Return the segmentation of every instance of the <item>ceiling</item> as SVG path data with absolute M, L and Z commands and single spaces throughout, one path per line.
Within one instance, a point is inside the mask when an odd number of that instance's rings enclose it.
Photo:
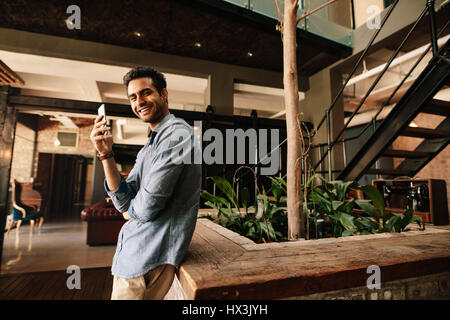
M 276 20 L 254 12 L 220 0 L 135 0 L 113 1 L 99 0 L 95 1 L 80 0 L 76 2 L 81 11 L 81 29 L 68 30 L 65 20 L 70 16 L 66 12 L 67 7 L 73 4 L 72 0 L 50 1 L 21 0 L 21 1 L 0 1 L 0 27 L 84 40 L 133 48 L 230 64 L 281 72 L 283 68 L 283 50 L 280 34 L 276 29 Z M 351 54 L 351 48 L 345 46 L 299 29 L 296 43 L 301 43 L 297 51 L 299 74 L 305 76 L 311 75 L 339 60 Z
M 0 50 L 0 58 L 23 80 L 24 84 L 17 83 L 13 86 L 20 88 L 23 95 L 104 103 L 129 104 L 122 81 L 123 75 L 130 69 L 125 67 L 33 55 Z M 253 109 L 257 110 L 258 116 L 267 118 L 284 110 L 283 90 L 281 89 L 236 83 L 234 97 L 234 113 L 238 115 L 249 116 Z M 170 108 L 174 109 L 205 112 L 205 94 L 207 87 L 207 79 L 174 74 L 165 73 L 169 95 Z M 304 94 L 299 92 L 299 98 L 303 100 Z M 47 111 L 45 114 L 53 115 Z M 282 115 L 277 119 L 283 119 Z
M 275 20 L 220 0 L 176 0 L 76 1 L 81 10 L 81 30 L 68 30 L 66 20 L 69 15 L 66 11 L 73 1 L 0 1 L 0 27 L 91 41 L 213 61 L 223 63 L 282 72 L 283 68 L 282 44 Z M 21 88 L 24 95 L 41 96 L 64 99 L 124 104 L 129 104 L 122 83 L 122 78 L 129 68 L 4 51 L 0 51 L 0 59 L 26 83 L 14 85 Z M 300 75 L 308 76 L 330 65 L 351 53 L 351 49 L 299 29 L 297 42 L 302 43 L 297 52 Z M 259 117 L 284 119 L 283 90 L 235 83 L 234 114 L 248 116 L 256 108 Z M 208 79 L 171 74 L 165 74 L 167 78 L 170 108 L 193 111 L 205 111 L 205 94 Z M 300 100 L 304 97 L 300 92 Z

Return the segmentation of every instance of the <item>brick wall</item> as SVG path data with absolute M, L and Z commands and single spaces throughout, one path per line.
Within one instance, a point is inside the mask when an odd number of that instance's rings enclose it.
M 81 155 L 90 158 L 94 156 L 94 148 L 90 139 L 90 135 L 93 125 L 93 119 L 83 118 L 70 118 L 78 126 L 78 130 L 64 128 L 59 121 L 52 121 L 49 116 L 39 117 L 38 124 L 37 149 L 35 156 L 35 170 L 34 174 L 36 175 L 37 169 L 38 154 L 41 153 L 69 154 L 74 155 Z M 78 132 L 78 139 L 76 147 L 64 147 L 55 145 L 55 141 L 57 138 L 57 131 L 74 132 Z
M 446 272 L 431 275 L 381 283 L 381 288 L 370 290 L 366 286 L 339 290 L 328 292 L 288 298 L 290 300 L 420 300 L 431 299 L 446 300 L 450 298 L 450 272 Z
M 87 157 L 92 157 L 94 154 L 92 142 L 91 142 L 89 137 L 93 126 L 93 119 L 77 118 L 70 118 L 78 127 L 78 129 L 70 129 L 64 128 L 60 122 L 51 120 L 48 116 L 39 117 L 38 128 L 38 144 L 37 146 L 38 152 L 52 153 L 73 154 L 83 155 Z M 56 146 L 54 142 L 56 141 L 58 131 L 78 132 L 78 138 L 77 147 L 68 147 Z
M 32 177 L 32 173 L 33 153 L 35 137 L 35 131 L 27 127 L 21 123 L 17 121 L 16 127 L 15 138 L 12 162 L 11 173 L 11 180 L 16 179 L 20 182 L 29 182 Z

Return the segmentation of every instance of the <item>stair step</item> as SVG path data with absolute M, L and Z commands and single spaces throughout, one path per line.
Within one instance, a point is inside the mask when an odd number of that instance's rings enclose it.
M 366 174 L 381 175 L 400 176 L 408 176 L 410 175 L 410 171 L 409 170 L 405 170 L 387 169 L 370 169 L 368 170 L 367 170 Z
M 411 158 L 425 158 L 430 156 L 433 154 L 430 152 L 410 151 L 406 150 L 402 150 L 388 149 L 383 152 L 382 156 L 387 157 Z
M 431 114 L 443 116 L 448 117 L 450 117 L 450 102 L 448 101 L 439 100 L 435 99 L 432 99 L 421 111 L 421 112 Z
M 418 127 L 406 127 L 400 134 L 400 136 L 405 136 L 421 138 L 428 139 L 441 138 L 450 137 L 450 131 L 442 130 L 431 129 Z

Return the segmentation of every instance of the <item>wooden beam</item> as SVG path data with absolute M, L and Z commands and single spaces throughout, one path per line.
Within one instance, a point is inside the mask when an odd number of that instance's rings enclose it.
M 10 81 L 9 84 L 13 84 L 17 83 L 23 85 L 25 84 L 24 80 L 22 79 L 12 70 L 2 61 L 0 59 L 0 75 L 2 75 L 4 79 L 5 78 L 10 79 L 11 83 Z
M 97 110 L 101 103 L 97 102 L 80 101 L 76 100 L 62 99 L 32 96 L 18 95 L 11 95 L 7 98 L 9 104 L 18 108 L 18 110 L 36 110 L 86 114 L 97 115 Z M 170 112 L 176 116 L 183 119 L 191 124 L 195 121 L 206 121 L 211 124 L 234 125 L 240 125 L 244 127 L 252 127 L 256 120 L 258 128 L 277 128 L 281 130 L 285 130 L 287 124 L 284 120 L 261 118 L 254 119 L 253 117 L 237 116 L 223 115 L 211 113 L 171 109 Z M 125 104 L 121 104 L 105 103 L 107 114 L 113 117 L 123 117 L 136 118 L 129 105 Z
M 450 259 L 448 248 L 450 237 L 450 231 L 429 227 L 424 231 L 412 231 L 404 234 L 390 233 L 362 236 L 356 236 L 334 239 L 324 239 L 284 243 L 252 244 L 240 243 L 240 236 L 236 234 L 230 236 L 230 230 L 220 231 L 221 227 L 206 219 L 199 219 L 186 259 L 180 267 L 179 276 L 181 284 L 188 299 L 201 300 L 280 299 L 356 287 L 365 286 L 368 278 L 367 267 L 371 265 L 377 265 L 381 268 L 383 283 L 404 279 L 449 271 Z

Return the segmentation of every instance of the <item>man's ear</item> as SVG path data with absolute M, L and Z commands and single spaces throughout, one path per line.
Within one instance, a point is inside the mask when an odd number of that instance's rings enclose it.
M 161 96 L 165 102 L 168 102 L 168 91 L 165 87 L 161 92 Z

